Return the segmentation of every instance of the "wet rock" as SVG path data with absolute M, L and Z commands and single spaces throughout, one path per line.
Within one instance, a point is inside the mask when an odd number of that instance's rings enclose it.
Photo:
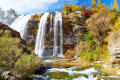
M 92 73 L 94 78 L 95 76 L 96 78 L 96 74 L 94 73 Z

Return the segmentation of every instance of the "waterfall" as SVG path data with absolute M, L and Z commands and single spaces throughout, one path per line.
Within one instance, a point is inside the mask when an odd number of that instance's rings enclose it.
M 42 57 L 44 48 L 44 44 L 45 44 L 44 40 L 46 31 L 46 26 L 47 20 L 49 13 L 44 13 L 44 14 L 41 18 L 39 25 L 39 29 L 38 29 L 36 41 L 35 48 L 35 54 L 39 56 L 40 57 Z
M 25 15 L 27 16 L 22 15 L 20 16 L 11 24 L 10 29 L 11 27 L 14 31 L 15 30 L 19 32 L 22 39 L 26 40 L 27 32 L 28 22 L 30 19 L 31 15 Z
M 52 26 L 53 22 L 52 19 L 53 21 L 52 14 L 51 12 L 50 19 L 50 34 L 52 31 L 53 27 Z
M 53 55 L 57 55 L 58 57 L 62 57 L 63 55 L 63 35 L 62 22 L 62 13 L 60 12 L 56 12 L 54 26 L 54 44 L 53 51 Z

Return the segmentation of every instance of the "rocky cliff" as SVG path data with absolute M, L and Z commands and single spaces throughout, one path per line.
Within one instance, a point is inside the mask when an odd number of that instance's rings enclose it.
M 115 32 L 110 33 L 110 35 L 108 39 L 109 39 L 108 42 L 109 43 L 108 46 L 109 51 L 111 55 L 110 63 L 111 62 L 113 64 L 120 64 L 120 34 L 119 36 L 120 32 L 120 29 L 117 33 Z
M 16 37 L 21 39 L 21 42 L 22 44 L 26 44 L 27 43 L 23 40 L 21 38 L 19 32 L 16 31 L 12 29 L 8 26 L 3 23 L 0 22 L 0 30 L 6 31 L 4 30 L 10 30 L 11 31 L 11 35 L 12 37 Z
M 85 25 L 84 26 L 85 18 L 80 15 L 80 12 L 77 13 L 80 20 L 79 24 L 74 22 L 73 23 L 74 16 L 71 16 L 75 14 L 73 13 L 71 13 L 67 15 L 64 13 L 62 14 L 63 22 L 63 43 L 64 53 L 69 49 L 73 49 L 76 44 L 80 41 L 83 40 L 84 33 L 86 32 Z M 38 27 L 39 26 L 39 22 L 43 14 L 44 13 L 40 14 L 32 15 L 30 20 L 28 24 L 28 27 L 27 38 L 26 42 L 28 46 L 32 46 L 34 50 L 37 33 Z M 51 30 L 49 29 L 54 30 L 54 21 L 55 13 L 53 12 L 54 13 L 50 13 L 48 17 L 48 20 L 45 37 L 45 42 L 46 52 L 47 50 L 46 54 L 49 50 L 49 53 L 53 48 L 54 35 L 53 31 L 49 31 Z M 51 20 L 51 14 L 52 16 L 52 22 Z M 52 23 L 52 26 L 51 24 Z

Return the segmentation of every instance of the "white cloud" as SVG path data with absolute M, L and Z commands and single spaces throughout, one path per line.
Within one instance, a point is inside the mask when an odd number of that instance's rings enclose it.
M 33 9 L 37 10 L 36 9 L 41 11 L 42 12 L 46 11 L 50 5 L 57 2 L 59 0 L 0 0 L 0 6 L 3 10 L 7 10 L 11 8 L 12 8 L 19 13 L 23 13 L 28 11 L 31 10 L 35 10 Z
M 78 3 L 78 0 L 0 0 L 0 6 L 3 10 L 7 10 L 11 8 L 12 8 L 19 14 L 36 14 L 41 12 L 52 11 L 56 11 L 63 8 L 63 7 L 65 3 L 70 4 L 74 4 Z

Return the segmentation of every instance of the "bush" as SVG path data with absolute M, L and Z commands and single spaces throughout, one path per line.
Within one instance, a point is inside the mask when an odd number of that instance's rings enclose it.
M 80 43 L 76 48 L 77 56 L 79 54 L 81 58 L 81 59 L 89 61 L 95 61 L 100 59 L 102 55 L 103 50 L 102 46 L 96 46 L 94 39 L 94 37 L 92 33 L 88 32 L 89 33 L 85 34 L 84 39 L 85 41 L 84 42 L 80 42 Z
M 15 72 L 16 73 L 20 75 L 20 76 L 24 77 L 28 76 L 32 74 L 38 69 L 40 68 L 41 64 L 41 59 L 37 57 L 32 54 L 30 55 L 25 55 L 27 54 L 23 55 L 23 57 L 19 59 L 18 60 L 15 64 L 15 70 L 14 68 Z
M 91 61 L 95 61 L 100 59 L 101 57 L 102 51 L 102 47 L 97 47 L 95 48 L 94 48 L 88 51 L 84 48 L 82 50 L 81 58 L 85 60 Z
M 10 33 L 11 35 L 10 31 L 6 30 L 4 33 L 1 29 L 0 34 L 1 32 L 0 41 L 0 68 L 4 70 L 8 70 L 12 68 L 13 68 L 14 64 L 14 63 L 17 59 L 18 58 L 20 57 L 22 50 L 18 48 L 19 42 L 20 44 L 20 39 L 16 38 L 14 38 L 10 37 Z

